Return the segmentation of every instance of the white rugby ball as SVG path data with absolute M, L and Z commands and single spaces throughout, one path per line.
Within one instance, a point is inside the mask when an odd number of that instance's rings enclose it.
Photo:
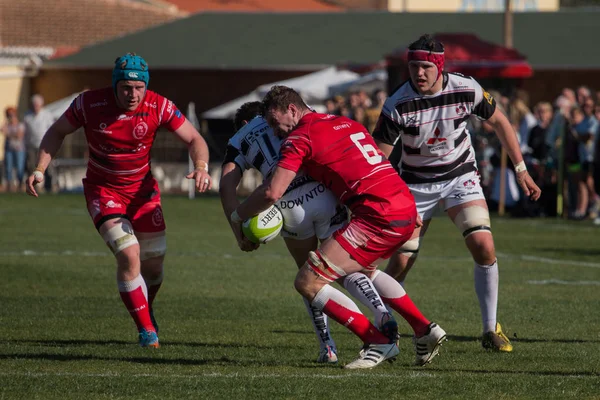
M 264 244 L 274 239 L 281 231 L 283 224 L 283 217 L 279 209 L 275 206 L 271 206 L 270 208 L 251 218 L 250 218 L 243 222 L 242 227 L 243 234 L 252 242 L 257 243 Z

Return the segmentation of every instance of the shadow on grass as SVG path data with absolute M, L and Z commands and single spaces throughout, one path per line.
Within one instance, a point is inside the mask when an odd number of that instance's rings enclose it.
M 32 344 L 40 346 L 53 347 L 71 347 L 75 346 L 106 345 L 116 345 L 135 346 L 136 342 L 121 340 L 80 340 L 76 339 L 60 340 L 46 340 L 24 339 L 10 340 L 0 341 L 0 345 L 21 344 Z M 249 348 L 261 350 L 290 349 L 297 349 L 302 347 L 282 344 L 278 344 L 269 346 L 253 344 L 233 343 L 218 343 L 198 342 L 176 341 L 164 341 L 160 341 L 161 346 L 180 346 L 206 348 Z
M 600 372 L 588 371 L 530 371 L 508 370 L 478 370 L 456 369 L 441 369 L 429 366 L 425 369 L 429 372 L 451 373 L 480 374 L 497 374 L 520 375 L 543 376 L 559 376 L 566 377 L 581 376 L 600 377 Z
M 576 338 L 568 339 L 558 339 L 536 338 L 520 338 L 515 336 L 508 338 L 514 343 L 563 343 L 567 344 L 580 343 L 600 343 L 600 340 L 596 340 L 574 339 Z M 467 342 L 480 341 L 481 337 L 470 336 L 448 335 L 447 338 L 450 341 L 463 342 Z

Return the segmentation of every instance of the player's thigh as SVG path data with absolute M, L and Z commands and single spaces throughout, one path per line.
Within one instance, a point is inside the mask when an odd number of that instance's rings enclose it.
M 163 270 L 164 260 L 167 248 L 166 233 L 165 231 L 159 231 L 155 232 L 134 232 L 138 238 L 140 249 L 140 257 L 142 273 L 145 278 L 154 279 L 159 277 Z
M 423 221 L 432 219 L 435 211 L 442 197 L 444 182 L 440 183 L 435 183 L 413 184 L 408 185 L 415 201 L 417 212 Z
M 306 239 L 295 239 L 288 237 L 284 238 L 284 241 L 288 250 L 290 254 L 294 259 L 298 268 L 302 267 L 307 261 L 309 256 L 309 252 L 317 249 L 318 245 L 318 240 L 316 236 L 313 236 Z
M 453 179 L 443 190 L 443 197 L 445 208 L 451 218 L 454 219 L 450 214 L 451 209 L 461 205 L 473 202 L 486 203 L 482 187 L 480 183 L 480 176 L 475 172 L 471 172 Z
M 164 232 L 166 228 L 161 202 L 160 192 L 156 181 L 153 179 L 146 182 L 132 200 L 128 210 L 128 214 L 132 222 L 135 231 L 139 233 L 151 233 Z

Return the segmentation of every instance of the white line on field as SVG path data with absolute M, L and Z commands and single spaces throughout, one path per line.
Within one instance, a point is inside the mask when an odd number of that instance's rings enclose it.
M 527 283 L 537 285 L 549 285 L 553 284 L 564 285 L 600 285 L 600 281 L 567 281 L 556 279 L 549 279 L 545 280 L 531 280 L 527 281 Z
M 525 261 L 530 261 L 544 263 L 548 264 L 569 265 L 575 266 L 596 268 L 600 268 L 600 263 L 591 262 L 587 262 L 572 260 L 567 260 L 535 256 L 519 254 L 521 255 L 516 255 L 504 253 L 497 253 L 497 256 L 512 259 L 519 259 Z
M 0 376 L 43 377 L 75 377 L 88 378 L 93 377 L 104 378 L 132 377 L 137 378 L 184 379 L 212 378 L 219 379 L 249 378 L 256 379 L 281 379 L 290 378 L 295 379 L 299 378 L 320 379 L 356 379 L 357 377 L 394 379 L 398 379 L 399 376 L 407 378 L 417 379 L 424 378 L 439 378 L 439 373 L 416 371 L 409 371 L 404 375 L 400 375 L 396 373 L 391 374 L 361 373 L 346 371 L 348 373 L 339 375 L 310 373 L 304 374 L 279 374 L 275 373 L 265 374 L 223 373 L 176 374 L 165 375 L 164 373 L 158 374 L 143 373 L 141 374 L 123 374 L 111 372 L 103 373 L 83 373 L 61 372 L 0 372 Z M 571 378 L 582 379 L 589 378 L 589 376 L 574 374 L 560 374 L 564 378 Z M 490 370 L 489 374 L 495 374 L 496 372 Z M 472 373 L 478 373 L 481 371 L 472 371 Z M 468 374 L 470 371 L 462 371 Z
M 94 257 L 112 257 L 111 253 L 107 251 L 77 251 L 73 250 L 55 251 L 39 251 L 30 249 L 19 251 L 0 251 L 0 256 L 71 256 Z M 594 268 L 600 268 L 600 263 L 564 259 L 560 259 L 521 254 L 499 253 L 496 254 L 501 258 L 512 259 L 558 265 L 565 265 Z M 168 254 L 175 256 L 186 256 L 197 257 L 216 256 L 228 259 L 241 257 L 246 258 L 250 257 L 286 259 L 290 256 L 281 254 L 263 253 L 254 255 L 242 254 L 235 254 L 208 252 L 172 252 Z M 450 260 L 457 261 L 471 261 L 471 257 L 466 257 L 460 256 L 456 257 L 448 256 L 443 257 L 427 256 L 420 256 L 419 259 L 432 260 L 441 260 L 446 261 Z
M 51 376 L 62 377 L 60 376 L 79 377 L 104 377 L 113 378 L 125 376 L 127 377 L 142 378 L 146 377 L 155 378 L 195 379 L 200 378 L 274 378 L 278 379 L 287 378 L 347 379 L 348 378 L 353 379 L 357 377 L 366 377 L 373 378 L 377 377 L 398 379 L 398 374 L 380 374 L 358 373 L 354 372 L 346 374 L 335 375 L 327 374 L 317 374 L 313 373 L 309 374 L 251 374 L 229 373 L 211 373 L 189 374 L 172 374 L 168 375 L 162 374 L 151 374 L 147 373 L 137 374 L 132 374 L 128 373 L 125 375 L 113 372 L 101 373 L 82 373 L 60 372 L 0 372 L 0 376 L 46 377 Z M 427 372 L 410 371 L 404 376 L 410 378 L 432 378 L 437 375 Z

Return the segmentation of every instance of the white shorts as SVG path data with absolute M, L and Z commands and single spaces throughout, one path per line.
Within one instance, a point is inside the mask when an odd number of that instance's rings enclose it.
M 329 237 L 347 221 L 347 211 L 343 205 L 339 205 L 336 197 L 321 183 L 311 181 L 286 193 L 276 204 L 283 216 L 284 224 L 280 234 L 284 237 L 301 240 L 316 236 L 320 239 L 325 239 Z
M 477 172 L 470 172 L 450 180 L 432 183 L 414 184 L 408 184 L 415 200 L 418 213 L 424 221 L 431 219 L 439 202 L 444 200 L 444 211 L 457 205 L 476 200 L 485 200 L 482 188 L 480 184 L 480 177 Z

